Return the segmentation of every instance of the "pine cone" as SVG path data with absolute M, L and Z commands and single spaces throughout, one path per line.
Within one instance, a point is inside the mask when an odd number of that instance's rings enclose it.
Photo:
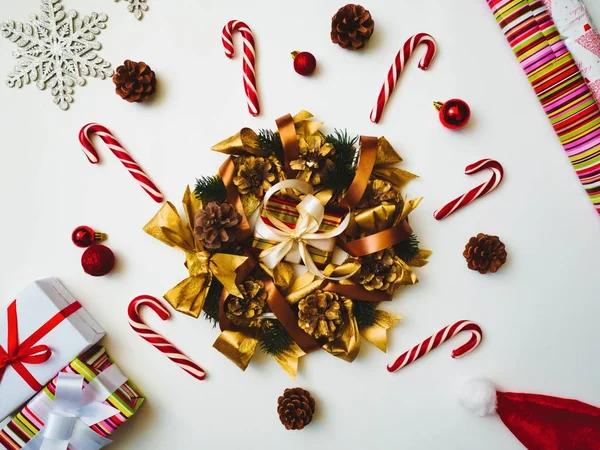
M 312 421 L 315 410 L 315 401 L 308 391 L 300 388 L 294 388 L 292 389 L 285 389 L 283 395 L 278 398 L 278 412 L 280 420 L 287 430 L 301 430 Z
M 316 290 L 300 301 L 298 305 L 299 309 L 298 316 L 298 325 L 307 333 L 316 339 L 325 338 L 330 342 L 336 339 L 342 332 L 344 323 L 342 297 L 335 293 Z
M 335 152 L 333 145 L 327 142 L 323 136 L 319 135 L 313 135 L 299 140 L 299 159 L 290 162 L 290 167 L 294 170 L 298 171 L 296 178 L 310 183 L 314 186 L 320 185 L 325 174 L 334 171 L 336 166 L 332 159 Z
M 403 273 L 404 269 L 399 258 L 392 247 L 360 258 L 361 268 L 354 280 L 369 291 L 377 290 L 378 291 L 387 291 L 392 294 L 395 291 L 397 282 L 403 278 Z
M 241 216 L 231 204 L 227 203 L 219 204 L 215 202 L 209 202 L 206 206 L 197 213 L 195 217 L 194 228 L 194 235 L 205 248 L 212 249 L 217 249 L 221 248 L 223 244 L 234 242 L 236 238 L 235 233 L 235 228 L 241 221 Z
M 490 272 L 494 273 L 507 261 L 507 253 L 504 245 L 497 236 L 492 236 L 481 233 L 475 237 L 471 237 L 465 248 L 463 255 L 467 261 L 469 269 L 477 271 L 482 274 Z
M 233 180 L 234 184 L 238 187 L 240 194 L 253 194 L 260 198 L 266 190 L 270 188 L 272 183 L 276 177 L 272 171 L 273 167 L 272 163 L 267 158 L 250 156 L 248 157 L 242 157 L 238 158 L 239 165 L 238 166 L 237 176 Z
M 371 208 L 379 205 L 385 202 L 385 203 L 396 204 L 401 200 L 401 197 L 390 182 L 378 179 L 369 181 L 362 198 L 356 208 Z
M 337 10 L 339 11 L 332 17 L 331 41 L 346 49 L 353 50 L 362 48 L 366 45 L 374 31 L 374 22 L 369 11 L 359 5 L 349 4 Z
M 157 82 L 155 74 L 150 67 L 143 62 L 136 63 L 127 59 L 122 66 L 118 67 L 113 77 L 113 81 L 116 86 L 116 91 L 118 95 L 129 102 L 143 102 L 153 95 L 156 91 Z
M 266 306 L 267 294 L 264 284 L 261 280 L 256 280 L 249 278 L 238 287 L 243 298 L 229 295 L 225 301 L 225 311 L 228 318 L 237 324 L 251 325 L 249 321 L 262 314 Z

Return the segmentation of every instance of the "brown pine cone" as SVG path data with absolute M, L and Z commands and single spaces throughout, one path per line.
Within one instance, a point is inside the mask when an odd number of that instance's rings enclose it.
M 285 389 L 283 395 L 278 398 L 278 412 L 280 420 L 287 430 L 301 430 L 312 421 L 315 410 L 315 401 L 308 391 L 300 388 L 294 388 L 292 389 Z
M 330 342 L 336 339 L 340 335 L 343 330 L 344 319 L 343 314 L 343 298 L 336 293 L 316 290 L 300 301 L 298 305 L 299 310 L 298 315 L 298 325 L 307 333 L 316 339 L 325 338 Z
M 113 77 L 113 81 L 116 86 L 116 93 L 129 102 L 143 102 L 153 95 L 156 91 L 157 82 L 155 74 L 150 67 L 143 62 L 134 62 L 127 59 L 122 66 L 118 67 Z
M 249 321 L 262 314 L 266 307 L 267 295 L 264 284 L 261 280 L 255 280 L 252 278 L 248 278 L 238 287 L 243 297 L 241 298 L 231 295 L 229 295 L 225 301 L 225 312 L 228 318 L 237 324 L 253 325 Z
M 236 227 L 241 221 L 241 216 L 231 204 L 227 203 L 219 204 L 215 202 L 210 202 L 196 214 L 194 224 L 194 235 L 205 248 L 212 249 L 217 249 L 221 248 L 223 244 L 234 242 L 236 238 L 235 233 Z
M 482 274 L 490 272 L 494 273 L 507 261 L 507 253 L 504 245 L 497 236 L 492 236 L 481 233 L 475 237 L 471 237 L 465 248 L 463 255 L 467 261 L 469 269 L 477 271 Z
M 349 4 L 337 10 L 339 11 L 332 17 L 331 41 L 346 49 L 353 50 L 362 48 L 366 45 L 374 31 L 374 22 L 369 11 L 359 5 L 353 4 Z

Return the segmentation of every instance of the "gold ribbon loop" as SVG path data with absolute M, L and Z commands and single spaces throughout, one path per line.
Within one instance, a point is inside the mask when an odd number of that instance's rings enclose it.
M 355 176 L 343 199 L 339 203 L 341 207 L 351 210 L 359 203 L 364 193 L 373 170 L 375 166 L 378 148 L 378 138 L 369 136 L 361 136 L 360 141 L 361 145 L 359 161 L 356 170 Z
M 355 257 L 360 257 L 375 253 L 398 244 L 408 238 L 413 232 L 407 220 L 403 220 L 400 224 L 386 230 L 349 242 L 338 242 L 338 245 L 349 254 Z
M 232 204 L 241 216 L 241 221 L 238 226 L 236 231 L 236 235 L 238 242 L 244 242 L 252 236 L 252 230 L 250 226 L 242 203 L 240 198 L 238 189 L 233 182 L 233 178 L 235 177 L 235 165 L 231 157 L 228 157 L 219 169 L 219 174 L 226 188 L 226 198 L 228 203 Z
M 276 120 L 276 123 L 279 133 L 284 151 L 284 169 L 288 178 L 295 178 L 295 171 L 291 168 L 290 163 L 299 158 L 299 148 L 294 119 L 290 114 L 288 114 Z

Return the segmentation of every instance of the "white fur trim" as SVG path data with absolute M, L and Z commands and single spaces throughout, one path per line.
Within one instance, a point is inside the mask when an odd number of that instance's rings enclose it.
M 475 414 L 482 417 L 487 415 L 491 415 L 495 413 L 497 408 L 497 396 L 495 387 L 490 381 L 482 379 L 473 379 L 464 384 L 460 391 L 459 398 L 460 404 Z

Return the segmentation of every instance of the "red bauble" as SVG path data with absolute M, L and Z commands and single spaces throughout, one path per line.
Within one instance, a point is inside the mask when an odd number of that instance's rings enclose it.
M 294 68 L 297 73 L 303 76 L 307 76 L 312 74 L 315 71 L 317 63 L 315 57 L 311 53 L 307 52 L 293 52 L 292 56 L 294 59 Z
M 113 252 L 106 246 L 99 244 L 93 244 L 85 250 L 82 256 L 81 263 L 84 270 L 87 274 L 98 277 L 106 275 L 111 272 L 115 264 L 115 257 Z
M 439 119 L 443 126 L 452 130 L 457 130 L 466 126 L 470 120 L 471 114 L 470 107 L 465 101 L 458 99 L 452 99 L 443 103 L 439 102 L 435 102 L 434 105 L 439 111 Z
M 91 228 L 87 226 L 78 226 L 72 233 L 72 241 L 77 247 L 84 248 L 88 247 L 97 242 L 101 242 L 107 238 L 106 234 L 99 232 L 95 231 Z

